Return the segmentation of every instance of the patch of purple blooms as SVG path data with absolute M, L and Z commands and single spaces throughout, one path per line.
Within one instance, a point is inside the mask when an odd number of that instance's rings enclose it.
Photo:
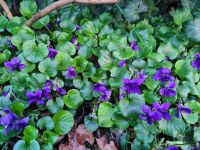
M 9 45 L 9 48 L 14 49 L 15 47 L 12 43 L 10 38 L 8 38 L 7 41 Z
M 179 148 L 175 146 L 168 146 L 166 150 L 179 150 Z
M 44 105 L 45 103 L 44 99 L 42 97 L 42 90 L 38 90 L 34 92 L 27 92 L 26 95 L 28 99 L 29 103 L 30 104 L 35 103 L 40 105 Z
M 133 94 L 138 93 L 136 94 L 141 94 L 140 88 L 139 87 L 141 84 L 142 83 L 135 79 L 132 80 L 128 78 L 123 78 L 123 84 L 124 84 L 122 88 L 123 90 L 128 91 L 128 92 Z
M 139 50 L 139 46 L 138 46 L 136 41 L 133 41 L 130 46 L 134 51 L 138 51 Z
M 119 67 L 123 67 L 126 66 L 126 62 L 127 61 L 123 60 L 119 62 L 118 65 Z
M 171 70 L 167 68 L 159 68 L 156 72 L 153 77 L 154 80 L 159 80 L 161 82 L 165 82 L 174 80 L 174 78 L 171 74 Z
M 197 69 L 200 70 L 200 54 L 195 54 L 195 58 L 192 62 L 192 66 Z
M 76 37 L 73 37 L 71 41 L 72 44 L 77 47 L 77 50 L 81 49 L 80 48 L 80 44 L 78 44 L 78 41 Z
M 72 44 L 77 45 L 78 42 L 76 37 L 73 37 L 71 41 Z
M 142 120 L 148 121 L 146 122 L 150 125 L 152 125 L 153 122 L 158 120 L 159 119 L 161 118 L 158 118 L 158 116 L 155 111 L 152 111 L 150 107 L 147 105 L 143 105 L 142 108 L 142 112 L 143 110 L 144 114 L 142 114 L 138 117 Z
M 190 108 L 185 107 L 180 104 L 180 103 L 179 101 L 178 108 L 178 118 L 181 118 L 181 113 L 191 114 L 192 112 Z
M 52 87 L 55 87 L 55 92 L 57 92 L 58 96 L 62 96 L 67 94 L 67 92 L 62 88 L 56 85 L 56 87 L 51 80 L 46 80 L 46 82 L 43 89 L 43 95 L 45 99 L 51 99 L 52 88 L 53 90 L 54 88 Z
M 168 85 L 164 84 L 167 86 L 161 88 L 159 92 L 160 94 L 161 95 L 167 97 L 171 97 L 176 96 L 176 91 L 174 89 L 176 86 L 176 82 L 172 81 L 174 80 L 174 78 L 171 74 L 171 70 L 167 68 L 159 68 L 156 72 L 153 77 L 154 80 L 158 80 L 163 83 L 169 82 L 166 84 Z
M 159 116 L 163 116 L 161 118 L 163 117 L 165 120 L 169 121 L 171 118 L 170 114 L 166 111 L 169 109 L 170 105 L 170 103 L 168 102 L 166 102 L 160 105 L 158 102 L 153 102 L 152 105 L 154 109 L 154 110 L 158 112 Z
M 51 99 L 51 87 L 47 86 L 44 86 L 43 91 L 43 95 L 45 99 Z
M 143 74 L 143 71 L 141 71 L 138 73 L 138 77 L 132 80 L 128 78 L 123 78 L 123 85 L 122 89 L 129 92 L 129 93 L 136 94 L 141 94 L 141 92 L 139 86 L 142 85 L 147 77 L 147 76 Z
M 143 120 L 148 121 L 146 122 L 150 125 L 153 125 L 151 124 L 155 121 L 159 121 L 163 118 L 167 120 L 168 121 L 169 121 L 171 117 L 169 113 L 166 111 L 169 109 L 170 105 L 170 103 L 163 103 L 161 106 L 159 103 L 155 102 L 153 102 L 152 105 L 154 109 L 152 112 L 151 108 L 147 105 L 143 105 L 142 108 L 142 112 L 143 110 L 144 114 L 142 114 L 139 116 L 141 120 Z
M 159 92 L 160 94 L 160 95 L 168 97 L 171 97 L 176 96 L 176 91 L 173 89 L 176 87 L 176 83 L 172 81 L 173 82 L 169 82 L 167 86 L 163 88 L 161 88 Z
M 60 97 L 61 96 L 68 94 L 67 93 L 64 89 L 58 86 L 56 86 L 56 91 Z
M 80 24 L 79 26 L 78 24 L 76 27 L 76 30 L 80 30 L 81 28 Z
M 67 77 L 72 79 L 76 77 L 76 72 L 74 68 L 72 67 L 68 67 L 67 70 L 67 74 L 66 75 Z
M 81 46 L 80 45 L 79 43 L 77 46 L 77 50 L 79 50 Z
M 48 58 L 55 58 L 55 57 L 57 54 L 57 50 L 49 47 L 48 49 L 49 53 L 48 54 Z
M 20 60 L 16 57 L 15 57 L 10 60 L 12 61 L 5 62 L 4 65 L 6 68 L 10 69 L 11 72 L 14 72 L 16 70 L 21 70 L 25 68 L 25 64 L 20 64 Z
M 106 89 L 106 88 L 103 83 L 97 83 L 93 85 L 93 90 L 96 92 L 100 93 L 101 95 L 98 100 L 101 101 L 105 101 L 109 100 L 112 93 L 112 91 Z
M 125 97 L 126 93 L 121 87 L 120 90 L 119 99 L 121 100 Z
M 29 120 L 28 116 L 27 118 L 23 118 L 20 120 L 16 114 L 12 113 L 10 109 L 8 108 L 4 108 L 4 110 L 0 112 L 0 124 L 5 127 L 4 132 L 5 135 L 7 135 L 9 131 L 14 131 L 12 130 L 18 131 L 22 131 L 27 125 Z

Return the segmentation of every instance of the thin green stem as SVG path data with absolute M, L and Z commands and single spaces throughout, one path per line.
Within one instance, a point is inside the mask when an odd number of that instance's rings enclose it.
M 45 27 L 50 34 L 51 34 L 51 32 L 46 25 Z
M 118 4 L 115 4 L 116 6 L 122 14 L 127 22 L 127 20 L 128 20 L 124 12 Z

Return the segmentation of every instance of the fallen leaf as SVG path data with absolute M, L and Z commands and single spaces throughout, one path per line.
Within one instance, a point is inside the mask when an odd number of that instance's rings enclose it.
M 90 150 L 86 148 L 84 144 L 86 141 L 90 143 L 92 146 L 94 143 L 94 136 L 92 132 L 87 131 L 83 124 L 80 124 L 78 127 L 78 128 L 72 130 L 68 135 L 68 139 L 69 139 L 67 144 L 60 144 L 59 146 L 59 150 Z
M 80 145 L 83 145 L 86 141 L 90 143 L 92 146 L 94 143 L 94 136 L 92 132 L 87 131 L 84 125 L 82 124 L 80 124 L 76 130 L 75 136 L 77 141 Z
M 104 148 L 101 150 L 118 150 L 115 145 L 113 141 L 111 141 L 110 144 L 106 144 Z
M 107 143 L 107 139 L 105 135 L 101 137 L 96 139 L 97 143 L 98 146 L 100 150 L 102 150 Z
M 100 138 L 98 138 L 96 139 L 98 147 L 99 147 L 99 150 L 118 150 L 115 145 L 113 141 L 110 141 L 109 145 L 107 139 L 107 138 L 105 135 Z

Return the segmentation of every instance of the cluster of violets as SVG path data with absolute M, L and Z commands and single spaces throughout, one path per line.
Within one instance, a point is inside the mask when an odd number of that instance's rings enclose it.
M 121 87 L 122 91 L 127 91 L 132 94 L 141 94 L 140 86 L 142 85 L 147 77 L 147 76 L 143 74 L 143 71 L 140 71 L 137 76 L 139 76 L 135 78 L 131 80 L 132 79 L 127 78 L 123 78 L 123 86 L 122 89 Z
M 145 120 L 150 126 L 155 121 L 159 121 L 163 118 L 168 121 L 172 118 L 171 117 L 169 113 L 166 111 L 169 109 L 170 105 L 170 103 L 166 102 L 167 103 L 160 104 L 157 102 L 153 102 L 152 105 L 153 108 L 151 109 L 148 105 L 144 105 L 142 106 L 142 110 L 144 114 L 141 114 L 140 117 L 141 120 Z M 166 86 L 164 87 L 162 87 L 159 92 L 161 96 L 162 95 L 167 97 L 171 97 L 176 95 L 176 91 L 173 89 L 176 87 L 176 83 L 173 81 L 175 80 L 173 76 L 171 74 L 171 70 L 167 68 L 159 68 L 156 72 L 153 77 L 154 80 L 158 80 L 159 81 Z M 190 114 L 191 112 L 192 111 L 188 108 L 181 105 L 179 101 L 178 108 L 178 119 L 179 117 L 180 119 L 182 111 L 184 113 Z
M 35 103 L 39 105 L 44 105 L 45 103 L 45 99 L 49 100 L 50 99 L 51 99 L 53 94 L 56 94 L 58 96 L 62 96 L 67 94 L 67 92 L 62 88 L 56 85 L 55 86 L 51 80 L 47 80 L 44 86 L 43 90 L 37 90 L 34 92 L 27 92 L 26 95 L 28 99 L 29 104 Z
M 143 105 L 142 110 L 145 113 L 140 115 L 140 119 L 143 120 L 147 121 L 147 122 L 149 125 L 153 125 L 151 124 L 155 121 L 159 121 L 163 118 L 168 121 L 172 118 L 171 117 L 169 113 L 166 111 L 169 109 L 170 105 L 171 104 L 167 102 L 162 104 L 161 106 L 158 102 L 154 102 L 153 101 L 152 106 L 154 110 L 152 111 L 150 107 L 147 105 Z
M 162 83 L 165 83 L 165 87 L 161 88 L 159 92 L 160 94 L 160 95 L 168 97 L 171 97 L 176 96 L 176 91 L 174 89 L 176 86 L 176 82 L 174 82 L 174 78 L 171 74 L 171 70 L 167 68 L 159 68 L 156 72 L 153 77 L 154 80 L 158 80 Z
M 102 101 L 106 101 L 110 99 L 110 95 L 112 94 L 112 91 L 106 89 L 106 88 L 103 83 L 97 83 L 93 85 L 93 90 L 96 92 L 100 93 L 101 96 L 98 98 L 99 102 Z
M 142 108 L 142 110 L 144 114 L 141 114 L 140 117 L 141 120 L 145 120 L 149 125 L 153 125 L 151 124 L 155 121 L 159 121 L 163 118 L 168 121 L 172 118 L 171 117 L 169 113 L 167 112 L 168 108 L 169 110 L 170 104 L 169 102 L 162 103 L 164 104 L 160 104 L 157 102 L 153 102 L 152 104 L 153 110 L 147 105 L 143 105 Z M 193 112 L 190 109 L 181 105 L 179 101 L 179 103 L 177 107 L 178 109 L 178 113 L 177 117 L 179 118 L 181 117 L 181 113 L 185 113 L 190 114 Z
M 0 111 L 0 124 L 5 127 L 4 132 L 5 135 L 7 135 L 9 131 L 21 131 L 27 126 L 29 119 L 28 117 L 26 118 L 19 119 L 17 115 L 11 112 L 12 111 L 8 108 L 4 108 L 3 111 Z
M 200 70 L 200 54 L 195 54 L 195 58 L 192 62 L 192 66 L 197 69 Z
M 48 52 L 49 50 L 48 57 L 49 58 L 55 58 L 57 54 L 57 50 L 50 47 L 48 47 Z

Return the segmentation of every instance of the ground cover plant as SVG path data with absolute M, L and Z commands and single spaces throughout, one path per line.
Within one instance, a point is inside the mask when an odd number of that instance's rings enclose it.
M 200 6 L 199 0 L 136 0 L 106 1 L 62 0 L 58 1 L 50 0 L 0 0 L 0 46 L 0 149 L 5 150 L 51 150 L 55 149 L 64 150 L 118 150 L 200 150 L 200 124 L 199 120 L 200 110 Z M 100 3 L 100 5 L 91 5 L 91 3 Z

